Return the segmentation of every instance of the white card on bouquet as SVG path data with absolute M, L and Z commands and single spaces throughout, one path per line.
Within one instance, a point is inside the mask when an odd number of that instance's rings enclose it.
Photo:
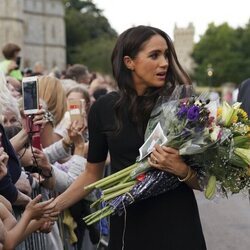
M 140 161 L 152 152 L 156 144 L 160 145 L 160 146 L 164 145 L 167 141 L 167 137 L 165 136 L 162 128 L 159 122 L 158 122 L 156 126 L 150 135 L 142 146 L 141 146 L 139 150 L 140 154 L 138 161 Z

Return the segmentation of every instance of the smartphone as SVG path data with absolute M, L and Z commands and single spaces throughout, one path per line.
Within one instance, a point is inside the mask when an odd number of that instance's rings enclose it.
M 39 108 L 39 103 L 38 84 L 38 80 L 37 76 L 34 76 L 30 77 L 24 77 L 22 81 L 22 86 L 23 100 L 24 114 L 28 115 L 37 113 L 37 112 Z
M 67 101 L 67 108 L 69 112 L 71 120 L 71 122 L 76 121 L 74 120 L 82 121 L 84 120 L 85 112 L 85 100 L 83 99 L 71 99 Z

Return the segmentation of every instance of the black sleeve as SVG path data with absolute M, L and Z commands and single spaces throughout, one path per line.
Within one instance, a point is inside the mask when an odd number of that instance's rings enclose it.
M 14 184 L 13 185 L 12 180 L 8 172 L 7 175 L 3 177 L 3 178 L 0 182 L 0 194 L 6 198 L 10 203 L 14 203 L 16 200 L 18 195 L 18 191 Z
M 102 102 L 96 101 L 92 106 L 89 113 L 88 120 L 89 140 L 88 161 L 88 162 L 92 163 L 96 163 L 101 162 L 106 160 L 108 151 L 108 145 L 106 136 L 102 129 L 103 122 L 102 124 L 101 119 L 101 112 L 103 112 L 102 108 L 101 110 L 101 106 Z

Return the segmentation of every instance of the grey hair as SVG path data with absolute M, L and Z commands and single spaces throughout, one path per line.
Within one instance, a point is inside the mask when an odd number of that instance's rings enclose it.
M 6 79 L 4 74 L 0 69 L 0 116 L 2 116 L 3 112 L 9 110 L 13 112 L 17 115 L 18 118 L 20 118 L 20 113 L 17 100 L 12 96 L 7 86 L 7 84 Z

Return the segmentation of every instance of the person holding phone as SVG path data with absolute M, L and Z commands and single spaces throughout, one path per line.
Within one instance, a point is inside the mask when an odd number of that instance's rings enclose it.
M 21 48 L 19 45 L 12 43 L 7 43 L 2 49 L 2 53 L 5 59 L 1 62 L 0 63 L 0 70 L 2 70 L 3 71 L 5 75 L 7 75 L 11 76 L 20 81 L 22 80 L 22 73 L 20 69 L 21 59 L 20 54 Z

